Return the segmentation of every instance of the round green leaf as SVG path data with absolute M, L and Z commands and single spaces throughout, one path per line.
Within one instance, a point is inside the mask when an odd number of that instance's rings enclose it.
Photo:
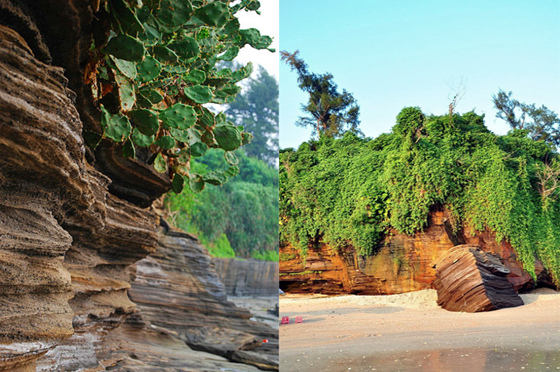
M 141 82 L 147 82 L 152 80 L 156 78 L 160 74 L 161 70 L 161 63 L 151 56 L 147 56 L 143 61 L 137 64 L 138 77 Z
M 226 151 L 224 154 L 224 157 L 227 162 L 231 165 L 237 165 L 239 162 L 239 160 L 235 154 L 236 153 L 234 153 L 230 151 Z
M 159 129 L 159 125 L 158 118 L 157 114 L 150 110 L 146 109 L 141 109 L 130 112 L 131 117 L 135 125 L 144 135 L 148 136 L 152 136 L 156 134 Z
M 253 138 L 253 135 L 250 133 L 246 132 L 242 132 L 242 144 L 245 145 L 249 144 Z
M 227 120 L 225 113 L 221 112 L 215 116 L 215 119 L 216 125 L 225 124 L 226 124 Z M 233 125 L 233 123 L 230 124 Z
M 187 22 L 190 18 L 193 10 L 190 1 L 186 0 L 160 0 L 159 7 L 156 13 L 156 17 L 160 22 L 169 27 L 174 27 L 182 25 Z
M 213 133 L 209 131 L 204 131 L 204 132 L 201 137 L 201 141 L 206 144 L 210 147 L 215 147 L 215 138 Z
M 136 64 L 133 62 L 117 58 L 113 56 L 111 56 L 111 58 L 120 72 L 130 79 L 135 80 L 137 76 L 137 73 Z
M 135 157 L 135 149 L 133 144 L 131 140 L 129 139 L 123 143 L 123 157 L 127 158 L 131 158 L 134 159 Z
M 118 88 L 118 94 L 120 102 L 121 110 L 125 112 L 130 111 L 133 107 L 136 101 L 135 87 L 133 82 L 129 79 L 120 73 L 116 73 L 115 78 Z
M 242 139 L 241 134 L 235 126 L 227 125 L 219 125 L 214 128 L 214 135 L 218 143 L 219 147 L 227 151 L 232 151 L 238 148 L 242 145 Z
M 190 147 L 190 152 L 193 157 L 198 157 L 203 156 L 206 152 L 208 148 L 208 147 L 205 143 L 199 142 L 195 143 Z
M 139 90 L 140 95 L 144 97 L 150 101 L 151 103 L 156 104 L 162 101 L 163 100 L 163 96 L 156 90 L 151 88 L 144 87 Z
M 168 136 L 163 136 L 156 140 L 155 144 L 159 146 L 164 149 L 168 150 L 173 148 L 176 144 L 175 140 L 172 137 Z
M 268 47 L 272 43 L 272 39 L 268 36 L 261 36 L 260 31 L 254 28 L 242 30 L 238 31 L 241 34 L 243 42 L 249 44 L 256 49 L 264 49 Z
M 212 100 L 213 96 L 212 90 L 208 86 L 198 85 L 193 86 L 185 88 L 184 91 L 185 95 L 192 100 L 197 103 L 202 104 L 210 102 Z
M 204 188 L 205 184 L 203 179 L 198 175 L 195 177 L 190 178 L 189 185 L 192 191 L 196 193 L 201 192 Z
M 123 0 L 114 0 L 109 3 L 113 9 L 112 8 L 112 12 L 119 23 L 123 31 L 127 34 L 134 34 L 139 33 L 143 31 L 143 27 L 136 15 L 129 5 Z
M 133 132 L 131 137 L 135 144 L 141 147 L 149 147 L 154 141 L 154 136 L 147 136 L 143 134 L 139 131 L 139 128 L 134 128 Z
M 157 29 L 146 23 L 143 24 L 144 30 L 144 32 L 139 35 L 140 39 L 147 42 L 147 44 L 156 44 L 160 42 L 161 40 L 161 34 Z
M 194 38 L 190 37 L 184 37 L 183 39 L 176 42 L 168 46 L 178 55 L 178 56 L 186 60 L 197 56 L 200 52 L 200 48 L 198 42 Z
M 235 175 L 239 174 L 240 169 L 236 166 L 231 165 L 224 173 L 224 175 L 229 178 L 230 177 L 237 176 Z
M 241 68 L 240 68 L 231 74 L 230 84 L 231 83 L 235 83 L 246 78 L 250 76 L 253 71 L 253 66 L 251 62 L 250 62 L 245 66 Z
M 215 1 L 196 10 L 195 15 L 201 20 L 210 26 L 221 27 L 227 23 L 230 16 L 230 10 L 228 5 L 219 1 Z
M 139 40 L 128 35 L 119 35 L 110 39 L 106 47 L 106 52 L 120 59 L 129 61 L 133 61 L 137 62 L 141 61 L 144 55 L 145 51 L 143 43 Z
M 104 132 L 105 137 L 109 138 L 116 142 L 122 142 L 126 140 L 129 136 L 132 130 L 131 124 L 126 116 L 113 115 L 108 122 Z
M 221 60 L 229 61 L 233 60 L 238 54 L 240 49 L 236 46 L 232 46 L 224 53 L 217 58 Z
M 184 185 L 184 178 L 180 175 L 176 173 L 173 178 L 172 185 L 172 190 L 176 193 L 178 194 L 182 192 Z
M 222 91 L 229 95 L 234 95 L 240 92 L 242 88 L 234 84 L 229 84 L 222 88 Z
M 200 131 L 194 128 L 187 129 L 187 130 L 189 137 L 188 143 L 192 146 L 193 145 L 197 142 L 201 141 L 201 137 L 202 135 Z
M 210 172 L 202 177 L 204 181 L 204 182 L 217 186 L 219 186 L 226 182 L 226 177 L 222 174 L 214 172 Z
M 198 70 L 191 70 L 189 74 L 183 77 L 183 81 L 187 83 L 198 84 L 202 84 L 206 79 L 206 75 L 204 71 Z
M 171 62 L 178 62 L 178 57 L 176 53 L 170 49 L 164 46 L 155 46 L 153 50 L 154 50 L 154 54 L 156 58 L 160 61 Z
M 171 137 L 172 137 L 176 140 L 182 143 L 186 143 L 188 142 L 190 137 L 188 132 L 189 131 L 180 129 L 174 128 L 170 128 L 169 130 Z
M 196 121 L 197 116 L 195 110 L 191 106 L 185 105 L 181 103 L 178 103 L 160 112 L 159 117 L 163 123 L 166 128 L 173 128 L 186 129 L 194 125 Z
M 166 172 L 167 168 L 167 163 L 165 159 L 163 157 L 161 153 L 158 153 L 154 161 L 154 168 L 157 172 L 162 173 Z

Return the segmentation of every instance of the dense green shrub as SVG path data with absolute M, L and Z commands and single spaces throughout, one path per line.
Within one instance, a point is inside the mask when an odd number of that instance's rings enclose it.
M 471 112 L 461 115 L 425 116 L 419 108 L 405 108 L 401 112 L 391 133 L 365 140 L 347 132 L 342 139 L 322 138 L 302 144 L 298 150 L 286 149 L 280 151 L 280 239 L 283 244 L 292 244 L 304 254 L 308 246 L 322 241 L 334 247 L 354 246 L 361 255 L 373 255 L 382 237 L 392 228 L 403 233 L 412 234 L 426 227 L 430 210 L 445 207 L 451 214 L 451 223 L 455 231 L 460 231 L 466 222 L 478 232 L 487 228 L 495 233 L 498 241 L 505 239 L 511 243 L 528 273 L 535 275 L 534 258 L 542 260 L 557 282 L 560 277 L 560 213 L 559 191 L 555 188 L 560 172 L 556 150 L 552 145 L 528 138 L 523 130 L 515 130 L 502 137 L 493 134 L 484 126 L 484 117 Z

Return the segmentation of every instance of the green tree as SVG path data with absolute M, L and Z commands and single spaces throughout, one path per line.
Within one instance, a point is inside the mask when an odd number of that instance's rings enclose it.
M 344 90 L 341 94 L 333 80 L 333 75 L 328 73 L 324 74 L 316 74 L 309 71 L 307 65 L 298 55 L 299 51 L 292 53 L 285 51 L 281 51 L 281 58 L 286 63 L 298 74 L 298 79 L 299 87 L 304 91 L 309 94 L 309 100 L 307 104 L 302 106 L 302 110 L 309 115 L 300 117 L 296 123 L 297 126 L 313 128 L 313 134 L 336 138 L 340 137 L 348 130 L 363 137 L 363 134 L 359 128 L 359 107 L 352 94 Z
M 496 117 L 504 120 L 510 125 L 512 129 L 525 130 L 530 138 L 539 141 L 544 141 L 552 143 L 556 146 L 560 146 L 560 119 L 556 113 L 545 106 L 538 107 L 534 104 L 527 104 L 512 98 L 512 92 L 507 93 L 500 89 L 498 94 L 493 96 L 493 100 L 495 107 L 498 111 Z
M 236 100 L 229 104 L 226 114 L 235 119 L 236 124 L 243 126 L 246 131 L 253 134 L 253 138 L 251 142 L 244 146 L 245 153 L 249 156 L 258 158 L 272 165 L 276 164 L 278 153 L 278 124 L 279 104 L 278 99 L 279 93 L 278 82 L 264 68 L 260 67 L 256 78 L 251 78 L 249 81 L 245 91 L 237 95 Z
M 240 173 L 222 187 L 211 185 L 197 195 L 189 189 L 178 195 L 170 193 L 166 197 L 166 205 L 169 211 L 170 222 L 175 226 L 197 235 L 214 256 L 231 256 L 233 252 L 236 257 L 278 260 L 278 170 L 259 159 L 248 157 L 240 150 L 236 151 L 239 162 Z M 221 171 L 229 166 L 219 151 L 211 150 L 193 162 L 194 170 L 205 176 L 208 172 Z

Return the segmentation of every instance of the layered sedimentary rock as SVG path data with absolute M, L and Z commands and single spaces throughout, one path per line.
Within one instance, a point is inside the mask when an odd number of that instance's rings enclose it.
M 438 304 L 445 309 L 450 311 L 479 312 L 524 305 L 522 300 L 506 277 L 511 271 L 503 265 L 500 258 L 490 253 L 483 252 L 479 247 L 472 245 L 460 245 L 451 249 L 435 264 L 436 274 L 434 286 L 438 293 Z
M 145 154 L 139 154 L 138 160 L 125 160 L 117 156 L 118 150 L 105 142 L 95 153 L 85 147 L 82 132 L 84 125 L 94 129 L 99 114 L 84 92 L 83 71 L 91 44 L 92 9 L 89 3 L 60 0 L 43 2 L 0 0 L 0 370 L 70 371 L 75 370 L 101 371 L 110 369 L 127 371 L 228 370 L 255 371 L 256 367 L 231 362 L 243 357 L 243 353 L 221 356 L 194 350 L 185 344 L 186 334 L 159 327 L 143 317 L 141 310 L 127 295 L 135 274 L 134 264 L 158 249 L 158 216 L 146 207 L 170 187 L 169 179 L 159 174 L 143 161 Z M 232 336 L 220 333 L 220 326 L 231 323 L 234 331 L 251 329 L 250 314 L 227 302 L 223 288 L 203 278 L 218 276 L 197 271 L 193 280 L 198 286 L 191 294 L 209 293 L 214 302 L 207 299 L 183 314 L 183 318 L 209 317 L 209 308 L 223 315 L 220 321 L 208 321 L 212 326 L 200 340 L 210 344 L 215 336 Z M 266 350 L 267 345 L 258 346 L 268 331 L 259 329 L 240 349 Z M 207 254 L 201 258 L 192 253 L 183 265 L 198 265 L 209 260 Z M 172 303 L 163 302 L 166 311 Z
M 72 323 L 73 313 L 68 303 L 71 293 L 71 276 L 63 264 L 64 256 L 72 243 L 72 236 L 61 227 L 61 222 L 94 206 L 94 193 L 89 184 L 79 117 L 72 103 L 72 94 L 67 88 L 62 69 L 45 65 L 34 58 L 22 37 L 10 28 L 0 26 L 0 150 L 0 345 L 0 365 L 7 368 L 17 364 L 23 365 L 37 358 L 73 333 Z
M 130 298 L 140 307 L 144 319 L 156 326 L 174 332 L 192 349 L 205 351 L 225 357 L 233 361 L 247 362 L 261 368 L 272 370 L 278 370 L 278 331 L 266 325 L 250 320 L 253 314 L 228 302 L 225 287 L 213 267 L 208 251 L 191 235 L 176 231 L 171 231 L 160 235 L 160 245 L 157 252 L 136 263 L 136 276 L 130 291 Z
M 455 235 L 447 222 L 448 216 L 444 210 L 433 210 L 430 214 L 427 227 L 423 231 L 411 236 L 393 231 L 385 236 L 372 256 L 359 256 L 352 246 L 336 248 L 321 244 L 317 247 L 309 247 L 305 258 L 301 256 L 297 250 L 290 246 L 280 246 L 280 285 L 282 289 L 294 293 L 317 293 L 334 294 L 345 293 L 368 294 L 394 294 L 432 288 L 435 277 L 434 263 L 454 246 L 462 244 L 475 244 L 486 252 L 495 254 L 502 258 L 505 265 L 511 272 L 506 276 L 516 290 L 532 288 L 535 284 L 530 275 L 524 272 L 521 264 L 517 259 L 514 250 L 506 240 L 498 243 L 493 233 L 487 232 L 473 234 L 469 225 Z M 552 282 L 540 262 L 536 263 L 539 285 L 552 286 Z
M 251 260 L 241 260 L 230 258 L 212 258 L 213 263 L 221 281 L 225 284 L 226 290 L 228 296 L 278 296 L 278 263 L 274 262 Z

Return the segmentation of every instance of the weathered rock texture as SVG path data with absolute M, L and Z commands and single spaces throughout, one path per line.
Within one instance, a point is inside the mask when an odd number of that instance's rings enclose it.
M 60 225 L 72 216 L 94 211 L 96 206 L 94 192 L 89 183 L 90 174 L 96 173 L 85 161 L 80 119 L 72 101 L 72 92 L 66 88 L 67 81 L 61 68 L 47 66 L 35 59 L 23 38 L 10 28 L 0 26 L 0 145 L 0 343 L 11 345 L 0 347 L 0 364 L 6 368 L 33 360 L 72 334 L 73 311 L 68 303 L 71 293 L 71 276 L 63 264 L 65 252 L 71 247 L 73 237 Z
M 212 258 L 212 261 L 221 280 L 225 285 L 228 296 L 278 296 L 278 268 L 279 266 L 277 262 L 272 262 L 252 260 L 241 260 L 230 258 Z
M 479 246 L 483 251 L 495 254 L 502 258 L 504 264 L 511 272 L 506 276 L 516 290 L 531 289 L 535 284 L 530 276 L 523 271 L 521 263 L 517 260 L 515 252 L 508 242 L 497 243 L 493 233 L 487 232 L 472 234 L 472 229 L 467 225 L 460 233 L 454 234 L 448 222 L 447 212 L 440 210 L 433 210 L 430 214 L 427 228 L 411 237 L 394 231 L 383 239 L 373 256 L 358 256 L 353 247 L 334 248 L 321 244 L 317 247 L 309 247 L 306 259 L 302 258 L 296 249 L 290 246 L 280 246 L 280 286 L 283 290 L 294 293 L 317 293 L 334 294 L 345 293 L 368 294 L 394 294 L 432 288 L 436 277 L 433 264 L 454 246 L 462 244 L 473 244 Z M 539 285 L 552 286 L 552 282 L 540 262 L 536 262 Z
M 490 253 L 483 252 L 479 247 L 472 245 L 459 245 L 449 250 L 447 254 L 435 264 L 436 274 L 434 286 L 438 293 L 438 304 L 445 309 L 452 311 L 479 312 L 524 305 L 522 300 L 506 277 L 511 271 L 506 268 L 498 257 Z
M 193 349 L 200 350 L 223 356 L 233 361 L 246 362 L 268 370 L 278 370 L 278 331 L 266 325 L 249 320 L 253 315 L 246 310 L 237 307 L 227 300 L 225 287 L 214 269 L 208 252 L 195 238 L 188 234 L 170 230 L 166 235 L 161 235 L 158 251 L 137 263 L 136 278 L 130 291 L 131 300 L 140 306 L 144 319 L 156 326 L 177 333 L 180 338 Z
M 230 362 L 253 359 L 250 364 L 264 366 L 254 361 L 274 352 L 260 345 L 264 336 L 277 341 L 273 333 L 248 320 L 251 315 L 227 302 L 224 289 L 209 264 L 210 259 L 202 248 L 187 254 L 176 253 L 159 255 L 161 267 L 168 265 L 163 258 L 174 259 L 182 257 L 181 266 L 194 268 L 187 276 L 169 275 L 164 279 L 177 281 L 165 284 L 163 278 L 157 283 L 167 290 L 159 291 L 147 284 L 144 298 L 159 297 L 159 304 L 166 308 L 146 307 L 146 317 L 128 295 L 135 272 L 133 264 L 158 250 L 158 218 L 147 206 L 170 187 L 168 176 L 160 175 L 144 162 L 145 154 L 140 154 L 137 160 L 123 160 L 111 143 L 104 143 L 95 153 L 85 148 L 82 133 L 83 127 L 96 128 L 99 114 L 93 106 L 83 83 L 83 69 L 89 59 L 94 1 L 51 0 L 38 3 L 31 0 L 0 0 L 0 370 L 85 371 L 121 370 L 126 371 L 230 370 L 255 371 L 256 367 Z M 185 344 L 192 319 L 198 319 L 200 337 L 190 343 L 210 344 L 223 335 L 230 343 L 233 333 L 220 333 L 225 323 L 231 332 L 244 333 L 244 344 L 228 346 L 227 358 L 194 350 Z M 181 318 L 189 323 L 184 328 L 179 320 L 176 330 L 174 322 Z M 178 243 L 163 242 L 163 250 Z M 173 291 L 178 282 L 185 293 Z M 243 357 L 245 352 L 254 353 L 253 357 Z M 168 325 L 168 329 L 156 325 Z

